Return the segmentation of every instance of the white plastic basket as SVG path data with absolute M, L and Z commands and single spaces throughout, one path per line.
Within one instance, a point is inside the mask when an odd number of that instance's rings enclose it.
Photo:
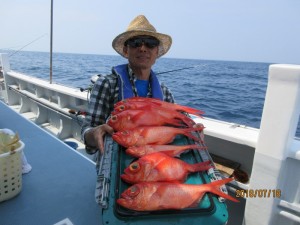
M 12 152 L 8 152 L 6 153 L 0 154 L 0 202 L 7 200 L 15 196 L 21 191 L 22 187 L 22 152 L 24 148 L 25 144 L 21 141 L 19 141 L 21 145 L 20 147 Z

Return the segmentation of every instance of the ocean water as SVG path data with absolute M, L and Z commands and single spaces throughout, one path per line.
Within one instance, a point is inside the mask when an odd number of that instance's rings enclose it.
M 156 73 L 162 73 L 157 75 L 161 82 L 165 83 L 172 92 L 177 103 L 203 110 L 205 112 L 204 116 L 215 119 L 252 127 L 259 128 L 261 119 L 264 101 L 267 85 L 267 80 L 269 63 L 239 62 L 187 59 L 162 58 L 158 60 L 153 68 Z M 86 88 L 91 84 L 90 79 L 93 75 L 100 74 L 110 74 L 112 66 L 127 62 L 120 56 L 114 56 L 83 54 L 53 53 L 53 82 L 80 88 Z M 10 57 L 11 69 L 44 79 L 49 80 L 49 53 L 24 51 L 14 54 Z M 300 130 L 298 125 L 296 136 L 300 136 Z

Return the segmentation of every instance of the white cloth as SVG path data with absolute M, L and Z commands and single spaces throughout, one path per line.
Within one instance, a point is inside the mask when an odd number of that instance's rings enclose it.
M 27 159 L 23 151 L 22 152 L 22 159 L 21 157 L 22 163 L 22 174 L 24 174 L 28 173 L 32 170 L 32 166 L 28 163 Z M 0 132 L 10 135 L 14 135 L 15 133 L 11 130 L 6 128 L 4 129 L 0 129 Z

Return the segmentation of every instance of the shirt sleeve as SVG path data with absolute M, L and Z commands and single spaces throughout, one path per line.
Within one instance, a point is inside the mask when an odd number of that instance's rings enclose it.
M 164 97 L 164 101 L 172 103 L 176 103 L 175 102 L 173 95 L 170 90 L 171 89 L 168 89 L 162 82 L 161 86 Z
M 82 140 L 84 140 L 84 134 L 90 129 L 97 126 L 105 123 L 113 108 L 113 103 L 114 103 L 113 99 L 115 95 L 112 90 L 113 90 L 111 82 L 112 81 L 105 76 L 103 76 L 98 79 L 94 85 L 92 90 L 91 93 L 86 116 L 82 126 L 81 129 Z

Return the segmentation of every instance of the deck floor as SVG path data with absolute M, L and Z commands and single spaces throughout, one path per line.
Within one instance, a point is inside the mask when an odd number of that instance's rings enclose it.
M 32 167 L 32 172 L 22 176 L 22 190 L 17 196 L 9 200 L 0 203 L 0 224 L 6 225 L 13 224 L 21 225 L 48 224 L 64 224 L 85 225 L 102 224 L 102 211 L 96 203 L 94 199 L 95 184 L 96 180 L 95 164 L 76 152 L 70 147 L 54 137 L 33 123 L 25 119 L 13 110 L 7 107 L 4 103 L 0 102 L 0 111 L 1 117 L 0 124 L 0 128 L 7 128 L 19 133 L 21 140 L 25 143 L 25 147 L 24 151 L 28 161 Z

